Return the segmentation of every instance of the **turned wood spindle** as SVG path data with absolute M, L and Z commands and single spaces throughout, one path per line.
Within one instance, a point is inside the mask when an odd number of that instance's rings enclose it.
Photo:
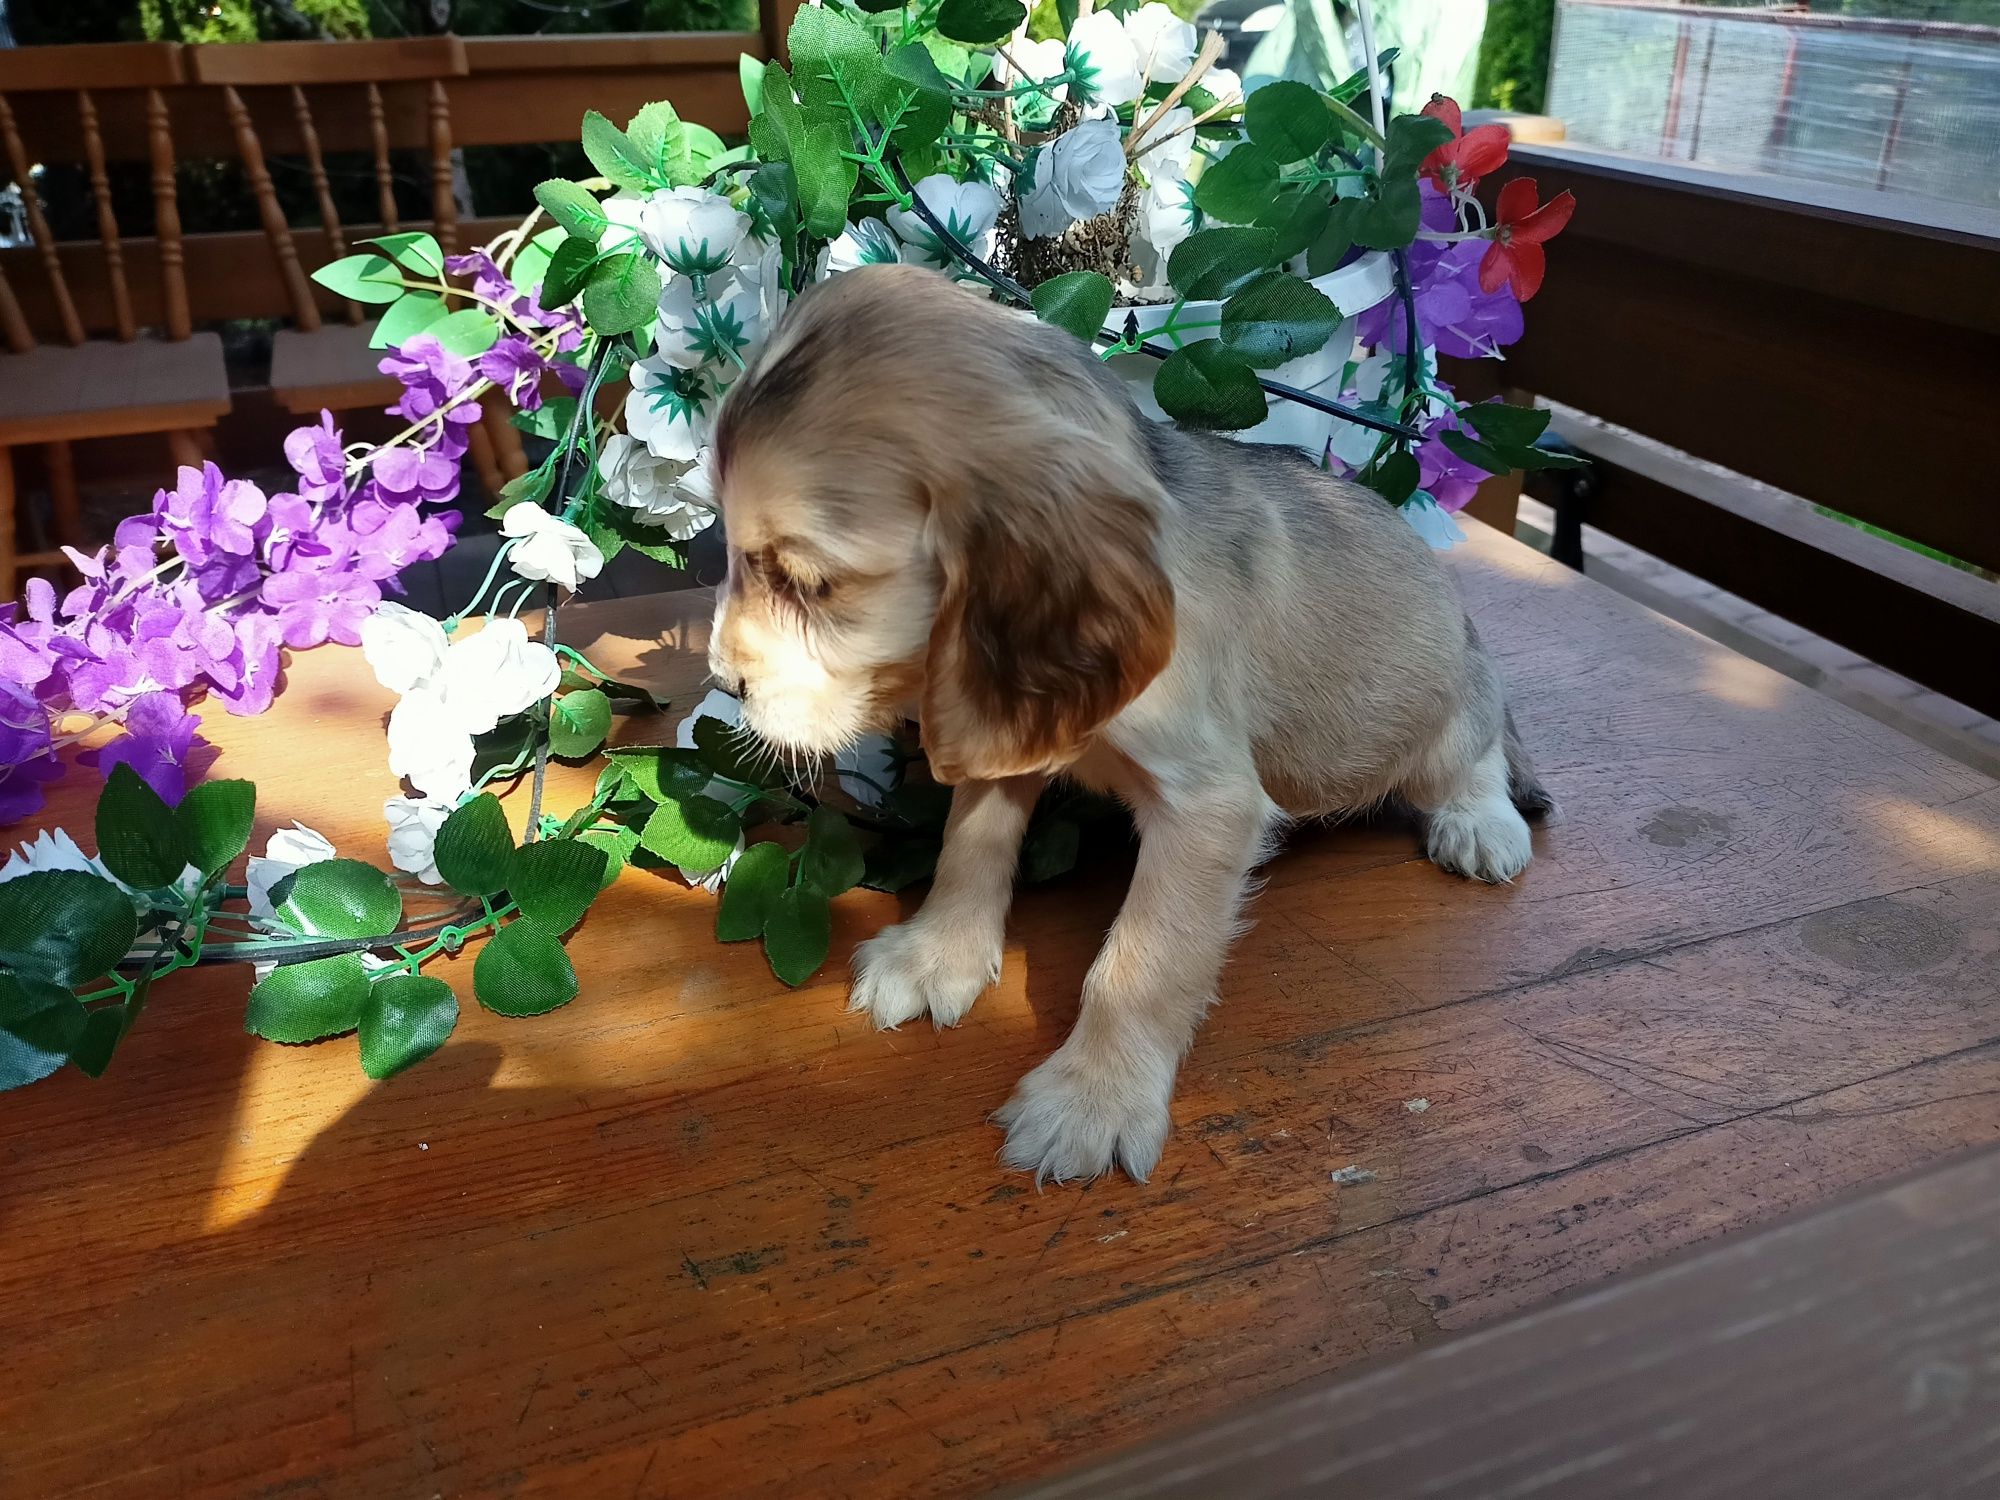
M 320 144 L 308 100 L 302 88 L 295 84 L 290 91 L 295 121 L 300 134 L 328 245 L 328 259 L 333 260 L 344 258 L 348 253 L 341 225 L 333 198 Z M 360 305 L 350 299 L 343 299 L 346 319 L 349 324 L 359 324 L 364 316 Z
M 124 266 L 121 239 L 112 200 L 105 155 L 96 107 L 88 90 L 79 90 L 77 97 L 80 123 L 112 302 L 114 323 L 118 339 L 129 342 L 136 336 L 136 324 Z
M 293 237 L 269 174 L 261 144 L 245 102 L 233 85 L 223 89 L 225 107 L 265 232 L 275 254 L 293 306 L 294 321 L 301 331 L 315 331 L 322 325 L 312 288 L 301 266 Z
M 65 279 L 56 242 L 42 210 L 27 153 L 10 105 L 0 96 L 0 137 L 4 137 L 9 164 L 19 187 L 31 234 L 40 254 L 65 339 L 70 345 L 81 345 L 85 340 L 85 332 Z
M 448 97 L 442 81 L 432 81 L 429 97 L 429 117 L 433 175 L 434 236 L 447 254 L 456 252 L 458 219 L 453 180 L 452 139 Z
M 374 157 L 374 168 L 378 192 L 379 215 L 385 232 L 396 232 L 399 227 L 399 217 L 394 188 L 394 178 L 384 101 L 378 86 L 371 81 L 367 86 L 367 98 Z
M 192 333 L 176 182 L 176 167 L 168 106 L 159 89 L 148 90 L 147 112 L 151 182 L 155 208 L 155 233 L 161 272 L 164 323 L 169 340 L 186 340 Z

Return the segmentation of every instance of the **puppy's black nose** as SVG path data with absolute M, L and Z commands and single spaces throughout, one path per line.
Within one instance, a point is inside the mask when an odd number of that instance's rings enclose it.
M 717 673 L 712 675 L 717 686 L 730 695 L 739 699 L 744 696 L 745 684 L 740 675 Z

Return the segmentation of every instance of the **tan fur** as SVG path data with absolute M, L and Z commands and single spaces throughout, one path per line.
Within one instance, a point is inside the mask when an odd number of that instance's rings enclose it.
M 1426 814 L 1432 858 L 1480 879 L 1510 880 L 1528 861 L 1528 831 L 1513 803 L 1542 797 L 1508 724 L 1501 684 L 1430 551 L 1385 504 L 1290 455 L 1152 426 L 1078 340 L 911 267 L 869 267 L 807 292 L 726 403 L 717 437 L 719 486 L 732 552 L 711 649 L 718 677 L 744 687 L 746 724 L 789 752 L 831 752 L 919 707 L 925 748 L 938 779 L 959 784 L 937 883 L 920 914 L 857 951 L 854 1002 L 886 1026 L 926 1013 L 950 1025 L 997 972 L 1014 856 L 1040 785 L 1058 773 L 1121 795 L 1133 809 L 1143 844 L 1130 896 L 1088 978 L 1076 1030 L 1002 1109 L 1006 1161 L 1058 1178 L 1150 1170 L 1167 1135 L 1172 1077 L 1214 990 L 1249 876 L 1284 817 L 1333 816 L 1398 796 Z

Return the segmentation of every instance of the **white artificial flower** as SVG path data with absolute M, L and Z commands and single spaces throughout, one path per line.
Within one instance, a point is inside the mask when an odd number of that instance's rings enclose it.
M 600 551 L 579 528 L 558 518 L 531 501 L 521 501 L 508 508 L 500 523 L 503 534 L 516 540 L 508 558 L 514 572 L 524 578 L 551 582 L 573 591 L 602 570 L 605 561 Z
M 474 748 L 472 739 L 437 689 L 427 686 L 404 696 L 392 712 L 388 723 L 389 762 L 392 773 L 413 783 L 427 798 L 454 803 L 470 788 Z
M 704 447 L 699 452 L 695 460 L 681 475 L 676 483 L 676 492 L 685 504 L 706 510 L 710 516 L 697 530 L 707 526 L 719 512 L 713 467 L 714 455 L 712 448 Z
M 631 192 L 621 191 L 598 201 L 598 207 L 613 227 L 599 243 L 600 252 L 622 249 L 636 249 L 635 240 L 643 240 L 644 198 Z
M 1120 18 L 1107 11 L 1095 11 L 1081 18 L 1071 27 L 1067 50 L 1069 67 L 1080 79 L 1072 87 L 1071 96 L 1081 101 L 1115 105 L 1130 103 L 1139 96 L 1141 85 L 1141 59 Z
M 1183 106 L 1177 106 L 1168 110 L 1149 127 L 1144 138 L 1145 143 L 1135 163 L 1153 185 L 1181 180 L 1187 177 L 1195 142 L 1193 109 Z
M 528 639 L 526 628 L 518 619 L 490 618 L 480 631 L 453 640 L 437 678 L 427 686 L 435 691 L 457 728 L 470 736 L 489 732 L 503 719 L 519 714 L 553 694 L 560 679 L 560 661 L 546 644 Z
M 959 182 L 942 172 L 925 177 L 914 185 L 914 193 L 935 218 L 943 224 L 952 237 L 983 259 L 992 251 L 995 223 L 1001 208 L 1001 199 L 992 187 L 980 181 Z M 953 264 L 955 259 L 925 221 L 914 211 L 891 206 L 886 215 L 888 224 L 904 242 L 920 253 L 909 258 L 937 269 Z
M 598 465 L 607 498 L 629 510 L 643 524 L 661 529 L 669 540 L 684 542 L 712 524 L 716 517 L 711 493 L 699 499 L 700 490 L 685 481 L 700 463 L 684 465 L 659 458 L 626 434 L 615 434 L 607 440 Z M 708 482 L 705 475 L 698 483 L 704 488 Z
M 1451 514 L 1443 510 L 1428 493 L 1419 490 L 1399 507 L 1399 511 L 1411 527 L 1435 550 L 1446 550 L 1466 539 L 1465 533 L 1459 528 Z
M 728 264 L 751 229 L 752 220 L 722 195 L 698 187 L 684 186 L 649 194 L 639 212 L 639 228 L 649 248 L 673 270 L 684 275 L 710 274 Z
M 246 873 L 249 912 L 253 917 L 268 920 L 275 914 L 270 895 L 272 887 L 286 876 L 304 867 L 336 858 L 335 848 L 325 836 L 295 821 L 290 828 L 278 830 L 268 839 L 263 857 L 252 856 L 247 862 Z
M 710 442 L 717 399 L 717 389 L 702 372 L 680 368 L 671 359 L 655 355 L 634 364 L 624 410 L 626 430 L 659 458 L 688 463 Z
M 1198 42 L 1195 27 L 1176 16 L 1167 5 L 1150 0 L 1123 18 L 1124 29 L 1136 52 L 1141 74 L 1152 82 L 1177 83 L 1184 77 L 1191 64 Z
M 682 749 L 695 749 L 694 727 L 702 717 L 715 718 L 735 728 L 741 725 L 742 704 L 739 699 L 720 689 L 711 689 L 691 713 L 681 720 L 675 730 L 675 745 Z M 716 870 L 698 874 L 684 867 L 677 867 L 688 885 L 714 893 L 720 890 L 746 846 L 744 838 L 739 834 L 734 849 Z M 718 780 L 711 780 L 700 794 L 727 803 L 736 795 L 736 787 Z
M 1239 75 L 1232 70 L 1221 67 L 1210 67 L 1198 81 L 1198 86 L 1207 90 L 1219 102 L 1225 103 L 1242 99 L 1242 84 Z
M 863 806 L 874 808 L 882 806 L 885 794 L 877 788 L 893 785 L 898 758 L 898 746 L 894 739 L 886 735 L 868 735 L 835 758 L 834 766 L 839 784 L 846 793 Z
M 831 275 L 844 273 L 868 264 L 896 264 L 902 259 L 903 245 L 888 225 L 879 219 L 866 218 L 849 222 L 843 232 L 822 251 L 815 273 L 815 280 L 825 280 Z
M 397 796 L 385 801 L 384 812 L 390 828 L 387 845 L 391 862 L 398 869 L 415 874 L 422 883 L 433 886 L 443 881 L 435 860 L 434 846 L 438 831 L 453 809 L 450 803 Z
M 663 287 L 658 306 L 657 358 L 684 370 L 713 369 L 724 383 L 734 378 L 758 352 L 782 309 L 781 247 L 774 241 L 756 258 L 736 263 L 699 279 L 671 276 Z
M 1155 179 L 1140 197 L 1138 234 L 1141 268 L 1146 273 L 1145 286 L 1165 286 L 1169 259 L 1174 249 L 1193 232 L 1198 219 L 1193 203 L 1194 185 L 1186 179 Z
M 1019 204 L 1020 228 L 1025 238 L 1043 238 L 1059 234 L 1075 222 L 1104 214 L 1116 206 L 1124 188 L 1126 165 L 1118 122 L 1114 118 L 1086 119 L 1037 152 L 1033 186 Z
M 425 614 L 388 600 L 380 603 L 360 627 L 361 642 L 366 660 L 383 686 L 401 695 L 433 676 L 442 664 L 449 641 L 441 622 Z
M 109 880 L 113 879 L 101 862 L 84 854 L 65 830 L 44 830 L 32 841 L 21 845 L 0 868 L 0 885 L 28 874 L 55 871 L 73 871 L 90 874 Z
M 1332 454 L 1351 472 L 1358 472 L 1374 458 L 1384 439 L 1384 434 L 1355 422 L 1334 420 L 1330 444 Z
M 1006 58 L 996 54 L 993 61 L 993 77 L 996 88 L 1032 83 L 1042 83 L 1065 74 L 1069 65 L 1066 44 L 1058 37 L 1038 42 L 1017 39 L 1006 50 L 1020 66 L 1018 73 Z M 1051 85 L 1046 92 L 1017 95 L 1013 101 L 1013 112 L 1025 126 L 1038 129 L 1046 125 L 1058 106 L 1069 97 L 1069 87 L 1066 82 Z

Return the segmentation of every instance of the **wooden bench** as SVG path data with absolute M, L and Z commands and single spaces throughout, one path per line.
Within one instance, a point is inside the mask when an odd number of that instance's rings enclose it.
M 1174 1132 L 1155 1180 L 1043 1191 L 997 1165 L 991 1112 L 1064 1033 L 1130 865 L 1116 849 L 1018 900 L 1001 981 L 957 1030 L 877 1033 L 844 1008 L 848 953 L 918 900 L 855 892 L 835 903 L 833 960 L 802 990 L 780 986 L 753 945 L 717 946 L 714 898 L 635 868 L 608 890 L 573 942 L 582 996 L 550 1017 L 507 1021 L 470 1003 L 469 953 L 445 970 L 467 998 L 457 1033 L 435 1059 L 378 1087 L 361 1076 L 352 1040 L 282 1049 L 240 1033 L 248 972 L 214 969 L 160 991 L 102 1081 L 70 1073 L 1 1100 L 9 1491 L 204 1500 L 247 1493 L 958 1496 L 1047 1475 L 1379 1356 L 1437 1343 L 1691 1246 L 1995 1140 L 2000 1043 L 2000 786 L 1479 526 L 1450 559 L 1564 818 L 1536 832 L 1537 860 L 1513 887 L 1481 888 L 1438 872 L 1402 823 L 1297 831 L 1277 858 L 1177 1085 Z M 258 780 L 260 834 L 300 818 L 353 854 L 382 858 L 387 695 L 356 652 L 329 647 L 293 659 L 286 696 L 259 720 L 208 714 L 220 775 Z M 570 642 L 691 708 L 701 688 L 708 598 L 692 592 L 567 611 Z M 60 782 L 48 818 L 88 837 L 92 776 Z M 595 768 L 555 768 L 552 807 L 587 799 Z M 620 721 L 630 738 L 666 739 L 673 718 Z

